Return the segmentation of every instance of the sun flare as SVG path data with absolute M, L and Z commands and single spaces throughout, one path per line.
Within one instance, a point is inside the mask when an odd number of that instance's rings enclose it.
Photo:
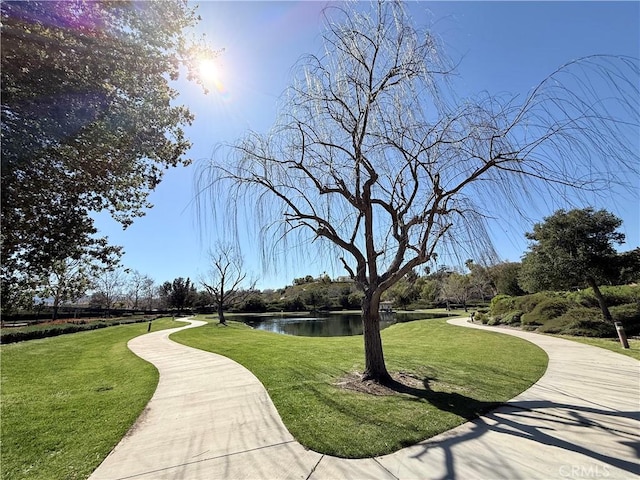
M 207 57 L 205 58 L 199 58 L 197 65 L 197 73 L 199 78 L 199 82 L 205 88 L 207 92 L 213 91 L 221 98 L 226 101 L 230 101 L 230 96 L 225 84 L 226 84 L 228 77 L 228 72 L 226 67 L 216 58 Z
M 218 67 L 214 61 L 210 59 L 204 59 L 199 61 L 199 71 L 200 75 L 203 80 L 217 80 L 219 75 L 219 71 Z

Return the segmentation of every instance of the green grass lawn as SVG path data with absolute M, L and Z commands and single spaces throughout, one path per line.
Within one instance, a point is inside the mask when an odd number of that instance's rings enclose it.
M 0 346 L 1 370 L 1 474 L 3 479 L 86 479 L 129 429 L 155 391 L 158 379 L 156 368 L 134 355 L 126 346 L 127 340 L 147 332 L 147 323 L 140 323 Z M 174 322 L 169 319 L 158 319 L 153 322 L 153 330 L 182 326 L 184 322 Z
M 317 338 L 288 336 L 250 329 L 242 324 L 231 322 L 228 327 L 219 326 L 214 319 L 210 325 L 173 334 L 171 339 L 191 346 L 225 355 L 249 368 L 264 384 L 290 432 L 305 446 L 319 452 L 344 457 L 367 457 L 385 454 L 448 430 L 513 397 L 527 388 L 543 374 L 547 363 L 546 354 L 536 346 L 515 337 L 452 326 L 441 320 L 425 320 L 393 325 L 382 332 L 386 360 L 389 372 L 401 372 L 419 379 L 422 388 L 411 393 L 377 396 L 342 389 L 335 385 L 346 375 L 363 370 L 364 359 L 362 337 L 331 337 Z
M 618 339 L 605 338 L 580 337 L 561 335 L 557 335 L 558 337 L 602 348 L 640 360 L 640 340 L 636 339 L 628 339 L 630 349 L 623 349 Z

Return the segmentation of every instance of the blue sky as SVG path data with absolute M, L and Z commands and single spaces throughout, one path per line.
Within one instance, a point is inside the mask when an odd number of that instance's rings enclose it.
M 189 155 L 194 161 L 193 165 L 167 171 L 164 180 L 150 198 L 155 207 L 125 231 L 105 215 L 98 215 L 96 224 L 102 235 L 108 235 L 111 243 L 124 246 L 123 265 L 151 276 L 159 283 L 179 277 L 196 279 L 207 272 L 207 250 L 222 236 L 220 231 L 202 227 L 194 203 L 195 192 L 194 179 L 198 164 L 210 158 L 216 144 L 235 141 L 250 129 L 260 132 L 268 130 L 276 117 L 279 98 L 288 85 L 292 74 L 291 68 L 303 54 L 320 52 L 323 2 L 265 2 L 197 2 L 202 21 L 198 29 L 206 34 L 213 47 L 226 49 L 216 61 L 217 77 L 206 97 L 197 86 L 183 82 L 178 83 L 181 94 L 179 101 L 191 108 L 197 119 L 186 131 L 193 145 Z M 418 25 L 431 25 L 440 36 L 452 60 L 460 62 L 455 86 L 464 95 L 487 91 L 493 94 L 505 93 L 523 95 L 564 62 L 591 54 L 613 54 L 640 57 L 640 2 L 412 2 L 409 9 Z M 258 288 L 276 288 L 291 284 L 294 277 L 326 272 L 333 276 L 346 274 L 339 268 L 332 268 L 334 261 L 293 257 L 286 268 L 264 272 L 260 263 L 257 240 L 244 235 L 241 241 L 246 267 L 259 278 Z M 593 203 L 594 208 L 605 208 L 621 218 L 628 242 L 620 248 L 625 251 L 640 246 L 640 179 L 631 179 L 635 189 L 620 200 L 615 191 L 605 203 Z M 518 261 L 528 246 L 523 233 L 532 229 L 530 224 L 515 222 L 509 225 L 490 224 L 497 250 L 503 260 Z M 529 215 L 539 221 L 553 211 L 531 211 Z

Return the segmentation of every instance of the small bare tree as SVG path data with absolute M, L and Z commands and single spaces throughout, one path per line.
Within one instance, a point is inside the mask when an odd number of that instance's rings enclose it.
M 256 280 L 247 280 L 247 273 L 244 269 L 244 261 L 237 249 L 230 244 L 218 244 L 215 249 L 209 253 L 211 265 L 208 278 L 201 280 L 201 284 L 212 297 L 214 301 L 220 324 L 225 325 L 224 309 L 242 302 L 255 290 Z
M 417 32 L 400 2 L 378 1 L 369 15 L 358 12 L 362 4 L 327 10 L 324 56 L 306 56 L 287 95 L 281 116 L 269 135 L 251 133 L 230 148 L 228 156 L 217 154 L 200 177 L 200 189 L 210 191 L 215 216 L 217 207 L 224 213 L 249 211 L 260 231 L 264 251 L 274 251 L 292 241 L 303 248 L 313 243 L 329 247 L 364 293 L 362 312 L 365 350 L 364 379 L 391 382 L 384 359 L 379 322 L 379 297 L 409 272 L 432 259 L 437 251 L 453 251 L 460 258 L 477 257 L 492 250 L 485 220 L 490 216 L 506 218 L 537 194 L 547 202 L 575 200 L 575 191 L 600 192 L 624 177 L 635 178 L 638 173 L 639 71 L 637 60 L 619 57 L 587 57 L 559 68 L 522 99 L 485 96 L 474 99 L 459 99 L 450 88 L 452 69 L 442 55 L 438 40 L 428 32 Z M 230 216 L 233 227 L 239 225 L 238 213 Z
M 470 275 L 466 275 L 455 272 L 453 272 L 443 282 L 440 293 L 440 298 L 446 301 L 448 307 L 451 301 L 461 305 L 466 313 L 468 310 L 467 301 L 469 300 L 472 287 Z
M 125 269 L 119 268 L 113 268 L 104 271 L 95 276 L 93 282 L 94 290 L 94 294 L 100 298 L 102 304 L 106 310 L 106 316 L 110 318 L 111 310 L 118 301 L 123 298 L 123 294 L 126 283 L 126 274 L 129 272 Z
M 145 298 L 153 284 L 153 280 L 147 275 L 145 275 L 136 270 L 131 272 L 127 281 L 127 288 L 128 286 L 127 296 L 130 308 L 137 310 L 140 306 L 141 301 Z
M 143 281 L 142 290 L 142 296 L 144 303 L 145 309 L 151 311 L 154 305 L 154 298 L 156 295 L 158 288 L 154 280 L 150 277 L 146 277 Z

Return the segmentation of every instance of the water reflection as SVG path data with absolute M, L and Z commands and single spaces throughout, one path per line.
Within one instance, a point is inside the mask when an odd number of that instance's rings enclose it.
M 299 336 L 324 337 L 361 335 L 363 331 L 360 314 L 319 314 L 312 316 L 298 316 L 285 314 L 272 316 L 260 316 L 242 315 L 234 316 L 234 320 L 241 321 L 257 329 L 278 333 Z M 419 319 L 432 318 L 438 318 L 446 315 L 426 313 L 381 313 L 381 330 L 395 323 L 405 322 Z

